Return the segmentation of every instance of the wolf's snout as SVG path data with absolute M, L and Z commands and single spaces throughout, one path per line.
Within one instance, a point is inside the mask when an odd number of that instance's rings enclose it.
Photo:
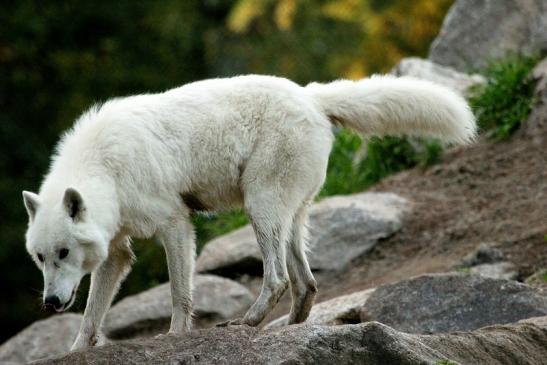
M 51 311 L 55 311 L 60 310 L 62 306 L 59 297 L 52 295 L 54 296 L 49 296 L 44 299 L 44 306 L 46 310 Z

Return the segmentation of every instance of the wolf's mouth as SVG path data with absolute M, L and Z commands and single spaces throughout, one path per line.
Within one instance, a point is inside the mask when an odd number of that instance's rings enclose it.
M 76 286 L 72 291 L 70 299 L 62 306 L 59 309 L 55 308 L 55 309 L 58 313 L 63 312 L 71 306 L 75 300 Z

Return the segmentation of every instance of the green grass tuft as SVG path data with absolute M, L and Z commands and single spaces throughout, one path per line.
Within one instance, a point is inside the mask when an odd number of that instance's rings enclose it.
M 479 127 L 484 130 L 488 130 L 492 138 L 497 141 L 506 139 L 516 130 L 529 114 L 533 106 L 534 82 L 528 77 L 531 71 L 538 61 L 536 57 L 511 56 L 504 61 L 490 64 L 486 69 L 481 72 L 487 79 L 487 85 L 475 90 L 476 95 L 468 99 L 477 118 Z
M 199 252 L 204 244 L 216 237 L 223 235 L 243 226 L 249 222 L 247 217 L 243 210 L 239 209 L 211 215 L 206 215 L 196 214 L 193 218 L 193 223 L 196 231 L 197 241 L 197 248 Z
M 363 140 L 355 134 L 346 130 L 342 130 L 338 133 L 330 156 L 326 181 L 319 195 L 321 197 L 343 194 L 349 194 L 359 192 L 379 181 L 383 178 L 392 174 L 418 165 L 423 166 L 428 166 L 437 162 L 442 152 L 441 144 L 433 141 L 425 142 L 412 139 L 391 137 L 383 138 L 374 138 L 367 142 L 367 157 L 358 162 L 357 158 Z

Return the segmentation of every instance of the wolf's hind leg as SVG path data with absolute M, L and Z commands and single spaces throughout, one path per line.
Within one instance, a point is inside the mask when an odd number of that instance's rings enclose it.
M 98 341 L 99 331 L 106 313 L 122 281 L 126 276 L 130 270 L 131 265 L 134 260 L 134 255 L 130 246 L 130 239 L 125 236 L 121 238 L 113 240 L 110 244 L 108 258 L 97 270 L 92 273 L 90 289 L 82 323 L 77 337 L 71 349 L 74 350 L 96 345 Z
M 290 280 L 292 303 L 288 324 L 300 323 L 306 320 L 311 310 L 317 290 L 317 286 L 306 257 L 307 226 L 306 228 L 308 215 L 307 210 L 307 204 L 304 204 L 298 211 L 294 218 L 292 227 L 291 236 L 287 249 L 287 268 Z
M 169 334 L 180 334 L 191 329 L 192 323 L 192 294 L 193 276 L 195 256 L 195 236 L 193 227 L 188 217 L 184 216 L 176 216 L 158 231 L 158 237 L 165 249 L 171 288 L 172 300 L 172 315 Z
M 284 208 L 282 202 L 271 196 L 255 196 L 246 200 L 246 208 L 251 220 L 263 258 L 263 271 L 264 271 L 262 288 L 258 298 L 242 319 L 231 321 L 227 324 L 246 324 L 252 326 L 258 325 L 273 308 L 288 287 L 288 277 L 286 269 L 286 243 L 292 218 L 292 212 Z

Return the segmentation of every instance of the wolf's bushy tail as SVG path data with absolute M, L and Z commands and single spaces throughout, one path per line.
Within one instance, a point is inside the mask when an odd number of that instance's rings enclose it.
M 326 84 L 311 83 L 305 87 L 319 104 L 323 111 L 333 123 L 352 129 L 365 136 L 402 135 L 437 138 L 445 143 L 466 144 L 472 142 L 476 136 L 477 130 L 474 116 L 464 98 L 448 88 L 430 82 L 407 77 L 375 76 L 359 81 L 341 80 Z

